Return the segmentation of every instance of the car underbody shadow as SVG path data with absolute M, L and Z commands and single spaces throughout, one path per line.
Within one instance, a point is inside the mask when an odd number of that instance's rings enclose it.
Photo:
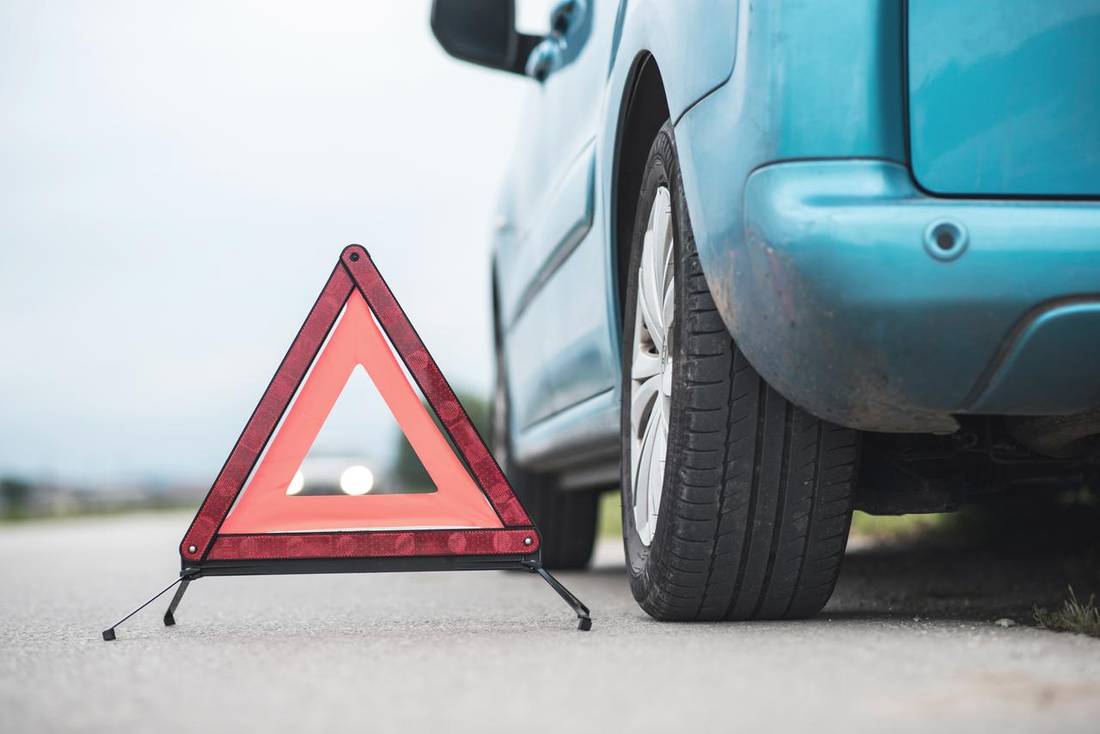
M 939 525 L 907 540 L 854 543 L 848 553 L 835 592 L 822 614 L 827 617 L 844 618 L 895 616 L 983 621 L 1009 619 L 1018 624 L 1034 624 L 1035 607 L 1056 608 L 1066 600 L 1069 586 L 1083 602 L 1100 590 L 1100 507 L 1094 503 L 1064 504 L 1041 498 L 1007 500 L 969 508 Z

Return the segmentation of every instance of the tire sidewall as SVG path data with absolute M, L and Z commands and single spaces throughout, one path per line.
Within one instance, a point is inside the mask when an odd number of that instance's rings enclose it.
M 622 338 L 622 393 L 620 423 L 621 449 L 622 524 L 627 568 L 633 593 L 640 602 L 654 591 L 653 575 L 660 573 L 661 547 L 668 547 L 665 537 L 670 530 L 668 516 L 675 488 L 674 477 L 678 474 L 681 452 L 678 438 L 681 432 L 683 391 L 680 387 L 685 360 L 683 331 L 685 312 L 684 241 L 692 236 L 687 220 L 677 156 L 670 124 L 660 129 L 651 148 L 643 175 L 632 236 L 623 311 Z M 644 238 L 649 216 L 657 191 L 662 185 L 669 189 L 672 212 L 675 319 L 669 337 L 672 341 L 673 370 L 667 446 L 662 493 L 654 535 L 648 547 L 642 543 L 634 521 L 630 424 L 633 342 L 637 303 L 638 275 Z

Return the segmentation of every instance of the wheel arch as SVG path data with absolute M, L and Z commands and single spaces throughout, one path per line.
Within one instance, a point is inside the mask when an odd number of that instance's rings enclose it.
M 632 226 L 636 217 L 637 199 L 649 150 L 659 129 L 671 117 L 663 77 L 655 57 L 649 51 L 641 51 L 635 58 L 624 88 L 616 129 L 611 178 L 609 236 L 613 266 L 612 271 L 616 322 L 622 311 Z

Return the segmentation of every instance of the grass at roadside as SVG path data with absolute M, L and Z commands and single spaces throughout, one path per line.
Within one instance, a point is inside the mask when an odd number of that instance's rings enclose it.
M 621 519 L 621 493 L 617 490 L 602 493 L 599 500 L 598 529 L 598 538 L 621 539 L 622 528 Z
M 892 516 L 878 516 L 856 511 L 853 515 L 851 530 L 851 535 L 876 541 L 905 541 L 914 539 L 925 533 L 943 529 L 950 521 L 951 516 L 946 514 L 915 514 Z
M 1068 598 L 1060 608 L 1049 610 L 1037 607 L 1034 611 L 1034 620 L 1040 627 L 1055 631 L 1085 634 L 1095 637 L 1100 637 L 1100 611 L 1095 604 L 1095 595 L 1090 595 L 1086 602 L 1080 603 L 1071 585 L 1068 589 Z

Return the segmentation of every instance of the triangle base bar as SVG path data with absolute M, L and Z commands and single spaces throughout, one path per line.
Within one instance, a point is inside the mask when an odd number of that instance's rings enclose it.
M 163 617 L 164 626 L 176 625 L 175 613 L 190 583 L 204 576 L 286 575 L 293 574 L 430 571 L 483 570 L 522 570 L 537 574 L 571 607 L 578 619 L 578 630 L 585 631 L 592 629 L 589 609 L 550 573 L 541 564 L 537 557 L 525 556 L 420 556 L 402 557 L 254 560 L 228 561 L 212 561 L 185 567 L 180 573 L 180 577 L 102 633 L 104 641 L 116 640 L 116 628 L 179 584 L 177 589 Z
M 528 556 L 538 549 L 538 535 L 533 527 L 519 528 L 479 529 L 345 531 L 338 532 L 312 533 L 236 534 L 217 535 L 204 563 L 215 561 L 366 558 L 386 558 L 411 556 L 512 555 Z M 185 567 L 197 564 L 185 562 Z

